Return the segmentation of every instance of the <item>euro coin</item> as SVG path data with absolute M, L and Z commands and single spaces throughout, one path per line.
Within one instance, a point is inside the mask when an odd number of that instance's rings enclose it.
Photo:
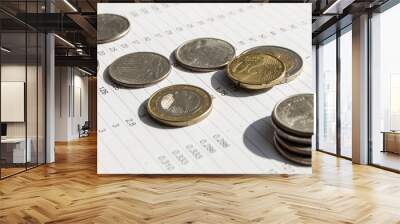
M 185 68 L 190 70 L 197 71 L 210 71 L 222 68 L 226 66 L 230 60 L 234 59 L 235 53 L 235 48 L 229 43 L 223 40 L 218 39 L 214 38 L 198 38 L 186 42 L 179 46 L 175 52 L 175 57 L 177 62 Z
M 140 87 L 148 86 L 156 83 L 166 78 L 171 70 L 171 66 L 169 60 L 165 57 L 159 54 L 151 52 L 137 52 L 125 55 L 117 59 L 109 66 L 108 71 L 109 76 L 111 80 L 117 84 L 127 87 L 135 88 Z
M 288 97 L 278 102 L 274 108 L 271 116 L 274 122 L 278 127 L 287 132 L 293 134 L 297 136 L 307 137 L 311 137 L 313 135 L 314 119 L 314 98 L 313 94 L 297 94 Z
M 279 137 L 279 136 L 275 131 L 274 136 L 279 143 L 282 147 L 283 148 L 287 150 L 285 151 L 290 151 L 290 152 L 306 156 L 311 156 L 311 148 L 310 146 L 306 146 L 283 140 L 283 139 Z
M 274 123 L 273 119 L 270 120 L 272 120 L 272 124 L 274 128 L 277 135 L 283 140 L 295 143 L 307 146 L 311 146 L 312 142 L 312 139 L 309 137 L 304 137 L 293 135 L 292 133 L 288 133 L 285 131 L 281 129 Z
M 119 15 L 111 14 L 98 14 L 97 17 L 97 43 L 101 44 L 114 41 L 122 37 L 128 33 L 129 31 L 130 24 L 128 20 L 124 17 Z
M 253 53 L 262 53 L 271 55 L 277 58 L 282 61 L 285 66 L 286 70 L 285 76 L 282 80 L 281 83 L 286 83 L 291 81 L 295 79 L 301 72 L 303 65 L 303 61 L 300 55 L 294 51 L 287 48 L 276 46 L 259 46 L 247 50 L 242 53 L 242 54 Z
M 271 55 L 259 53 L 247 53 L 249 54 L 244 54 L 237 57 L 228 64 L 227 69 L 227 74 L 230 79 L 236 84 L 242 87 L 249 89 L 267 89 L 272 87 L 281 82 L 282 78 L 284 77 L 285 71 L 285 67 L 283 63 L 277 58 Z
M 206 91 L 196 86 L 180 84 L 166 87 L 155 92 L 149 99 L 147 103 L 147 110 L 151 117 L 164 124 L 172 126 L 179 126 L 177 127 L 192 125 L 206 118 L 211 111 L 212 105 L 212 98 Z
M 293 153 L 289 151 L 284 150 L 282 146 L 280 144 L 275 137 L 273 138 L 274 146 L 279 153 L 286 159 L 297 164 L 307 166 L 311 166 L 312 164 L 311 157 L 309 156 L 304 156 Z

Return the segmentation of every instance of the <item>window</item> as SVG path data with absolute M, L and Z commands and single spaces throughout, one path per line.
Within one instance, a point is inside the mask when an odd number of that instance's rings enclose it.
M 372 147 L 370 153 L 370 159 L 373 164 L 397 170 L 400 170 L 400 134 L 392 133 L 390 131 L 399 131 L 400 129 L 400 71 L 398 56 L 398 52 L 400 52 L 400 45 L 397 43 L 400 38 L 400 34 L 396 28 L 400 19 L 400 3 L 379 14 L 375 14 L 371 19 L 372 45 L 371 64 L 372 68 L 371 75 L 371 95 L 370 102 L 371 106 L 370 117 L 371 123 L 370 128 Z M 384 139 L 384 135 L 395 135 L 398 137 L 392 136 L 390 142 L 388 139 Z M 391 150 L 383 144 L 394 144 Z M 383 132 L 390 132 L 386 134 Z
M 340 123 L 340 154 L 345 157 L 352 158 L 352 38 L 351 25 L 342 31 L 340 38 Z
M 336 75 L 336 38 L 334 35 L 331 39 L 319 46 L 318 51 L 318 91 L 318 140 L 318 149 L 324 151 L 332 153 L 336 153 Z

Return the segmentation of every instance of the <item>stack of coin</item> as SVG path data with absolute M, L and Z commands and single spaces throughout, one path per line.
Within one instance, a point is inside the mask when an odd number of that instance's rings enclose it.
M 192 125 L 204 119 L 211 112 L 212 104 L 212 98 L 206 91 L 198 87 L 190 85 L 182 85 L 175 85 L 166 87 L 157 91 L 149 99 L 147 105 L 147 110 L 152 118 L 164 124 L 178 127 Z
M 282 156 L 291 161 L 302 165 L 311 166 L 311 138 L 313 134 L 314 113 L 313 98 L 314 98 L 313 94 L 297 94 L 284 99 L 276 104 L 271 116 L 272 124 L 275 128 L 274 137 L 274 145 L 277 150 Z
M 186 69 L 199 72 L 211 71 L 223 68 L 234 58 L 235 54 L 235 48 L 229 43 L 223 40 L 218 39 L 214 38 L 197 38 L 186 42 L 179 46 L 175 52 L 175 58 L 178 64 Z
M 227 75 L 236 85 L 249 89 L 268 89 L 278 84 L 286 83 L 296 78 L 300 74 L 303 64 L 302 58 L 295 52 L 286 48 L 275 46 L 259 46 L 247 50 L 230 62 L 227 67 Z

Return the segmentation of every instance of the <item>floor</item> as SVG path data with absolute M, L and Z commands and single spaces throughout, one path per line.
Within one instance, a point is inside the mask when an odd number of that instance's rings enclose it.
M 375 150 L 373 156 L 373 163 L 379 165 L 391 168 L 391 169 L 400 170 L 400 155 L 398 154 L 393 153 L 389 152 L 382 152 L 379 150 Z
M 400 175 L 369 166 L 352 165 L 350 161 L 341 159 L 319 152 L 313 153 L 313 175 L 301 175 L 287 176 L 283 175 L 249 176 L 130 176 L 126 175 L 108 176 L 100 176 L 96 174 L 96 137 L 90 137 L 75 142 L 57 144 L 56 163 L 36 168 L 4 180 L 0 181 L 0 223 L 175 223 L 338 223 L 400 223 Z

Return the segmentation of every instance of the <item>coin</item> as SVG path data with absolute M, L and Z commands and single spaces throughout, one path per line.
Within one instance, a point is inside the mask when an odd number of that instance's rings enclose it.
M 306 156 L 311 156 L 311 148 L 310 146 L 306 146 L 294 143 L 288 141 L 284 141 L 284 140 L 280 138 L 276 131 L 274 132 L 274 136 L 281 146 L 288 151 Z
M 196 86 L 180 84 L 166 87 L 155 92 L 149 99 L 147 105 L 147 109 L 151 117 L 162 123 L 173 126 L 186 126 L 194 124 L 204 119 L 210 113 L 212 106 L 212 98 L 206 91 Z
M 151 52 L 136 52 L 129 54 L 125 55 L 117 59 L 109 66 L 108 71 L 109 76 L 111 80 L 120 85 L 128 87 L 142 87 L 150 85 L 160 81 L 167 77 L 171 69 L 170 61 L 165 57 L 159 54 Z
M 119 15 L 111 14 L 98 14 L 97 17 L 97 43 L 101 44 L 114 41 L 122 37 L 126 34 L 128 33 L 130 24 L 128 20 L 124 17 Z
M 301 72 L 303 65 L 303 61 L 300 55 L 292 50 L 291 50 L 287 48 L 276 46 L 259 46 L 247 50 L 242 53 L 242 54 L 253 53 L 262 53 L 271 55 L 276 57 L 284 63 L 286 70 L 285 76 L 280 83 L 284 83 L 289 82 L 295 79 Z
M 313 94 L 297 94 L 288 97 L 278 102 L 274 108 L 271 116 L 274 122 L 278 127 L 287 132 L 296 135 L 304 137 L 310 137 L 313 135 L 314 117 L 314 106 L 313 104 L 314 98 Z
M 284 76 L 285 72 L 285 66 L 280 60 L 275 57 L 271 55 L 259 53 L 247 53 L 249 54 L 244 54 L 237 57 L 228 64 L 227 69 L 227 74 L 230 79 L 237 84 L 242 87 L 249 89 L 265 89 L 270 88 L 279 83 Z
M 282 156 L 288 160 L 301 165 L 310 166 L 312 165 L 311 157 L 309 156 L 304 156 L 289 152 L 290 151 L 285 151 L 275 137 L 273 139 L 274 145 L 276 149 Z
M 229 43 L 223 40 L 218 39 L 214 38 L 198 38 L 186 42 L 181 45 L 177 49 L 175 53 L 175 57 L 178 63 L 184 67 L 191 70 L 198 71 L 208 71 L 218 69 L 223 67 L 227 65 L 230 60 L 235 56 L 235 48 Z
M 275 131 L 280 138 L 291 142 L 300 144 L 304 145 L 311 146 L 312 142 L 311 138 L 309 137 L 304 137 L 296 136 L 292 134 L 288 133 L 281 129 L 274 123 L 273 119 L 270 119 L 273 121 L 271 122 L 275 130 Z

